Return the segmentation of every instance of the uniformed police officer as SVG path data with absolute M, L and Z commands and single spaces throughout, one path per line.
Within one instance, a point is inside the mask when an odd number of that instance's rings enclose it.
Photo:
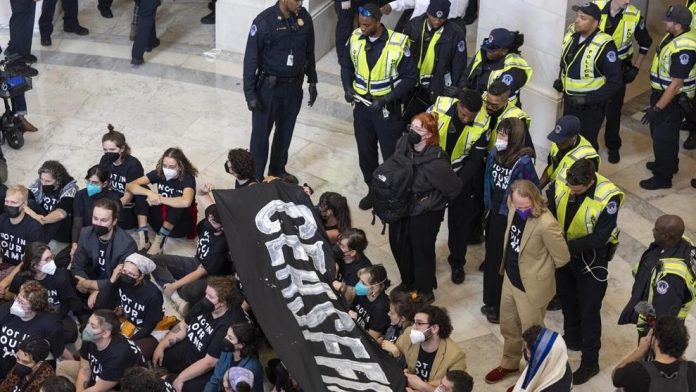
M 437 97 L 443 95 L 445 87 L 458 85 L 459 79 L 467 62 L 467 53 L 464 31 L 457 25 L 447 19 L 450 11 L 450 0 L 431 0 L 426 13 L 413 19 L 406 25 L 404 32 L 410 39 L 410 50 L 416 60 L 419 74 L 416 87 L 411 93 L 405 104 L 404 119 L 408 121 L 415 115 L 423 112 L 432 105 Z
M 617 48 L 618 57 L 622 67 L 623 77 L 621 86 L 615 95 L 609 99 L 606 110 L 605 143 L 608 150 L 608 162 L 613 163 L 618 163 L 620 159 L 621 138 L 619 134 L 621 113 L 627 84 L 631 83 L 636 77 L 647 53 L 652 43 L 652 39 L 647 30 L 644 17 L 641 16 L 640 9 L 630 4 L 631 0 L 594 0 L 601 11 L 601 18 L 599 24 L 599 29 L 612 37 Z M 634 37 L 639 46 L 638 54 L 633 61 L 633 41 Z
M 647 318 L 636 312 L 635 305 L 642 301 L 646 301 L 653 306 L 656 318 L 667 316 L 677 316 L 681 321 L 687 317 L 696 299 L 696 248 L 691 240 L 684 236 L 684 222 L 679 216 L 671 215 L 663 215 L 658 218 L 653 229 L 654 241 L 642 255 L 639 261 L 635 266 L 633 272 L 635 280 L 632 288 L 630 300 L 622 312 L 618 324 L 625 324 L 632 323 L 637 324 L 639 335 L 644 336 L 648 331 Z
M 39 21 L 39 27 L 42 46 L 52 46 L 51 35 L 53 31 L 53 22 L 55 14 L 55 9 L 57 0 L 43 0 L 42 11 Z M 89 33 L 88 29 L 80 25 L 77 18 L 78 14 L 78 0 L 61 0 L 64 15 L 64 19 L 63 32 L 74 33 L 83 36 Z
M 684 5 L 674 5 L 669 7 L 664 19 L 667 32 L 657 48 L 651 65 L 650 76 L 652 92 L 650 98 L 650 105 L 642 119 L 643 124 L 650 124 L 655 161 L 646 163 L 647 168 L 652 171 L 653 177 L 639 182 L 642 188 L 650 190 L 672 187 L 672 176 L 678 171 L 679 129 L 684 116 L 682 105 L 692 99 L 696 93 L 696 67 L 696 33 L 689 29 L 692 19 L 691 13 Z
M 489 145 L 489 149 L 493 148 L 497 135 L 498 128 L 502 119 L 513 117 L 522 120 L 525 126 L 525 146 L 535 149 L 529 132 L 529 128 L 531 124 L 531 118 L 510 99 L 511 89 L 505 82 L 499 80 L 492 83 L 487 89 L 483 96 L 488 121 L 489 137 L 490 141 Z M 482 118 L 477 120 L 483 122 Z
M 690 132 L 683 144 L 684 149 L 691 150 L 696 149 L 696 108 L 692 104 L 688 111 L 690 112 L 686 113 L 687 120 L 683 124 L 682 129 L 686 129 Z M 690 27 L 692 31 L 696 28 L 696 0 L 687 0 L 686 5 L 692 14 L 692 21 Z
M 564 115 L 572 114 L 578 117 L 582 125 L 582 135 L 598 150 L 597 136 L 604 118 L 607 102 L 622 87 L 622 69 L 612 37 L 600 31 L 598 27 L 601 16 L 600 8 L 595 3 L 585 3 L 584 5 L 571 7 L 577 14 L 574 23 L 564 37 L 560 65 L 560 78 L 555 81 L 553 87 L 564 95 Z
M 334 0 L 334 6 L 337 17 L 337 21 L 335 33 L 336 51 L 338 57 L 339 65 L 343 61 L 347 48 L 341 44 L 348 40 L 354 30 L 354 26 L 355 18 L 359 8 L 364 6 L 369 3 L 376 3 L 380 5 L 386 4 L 386 0 Z
M 251 27 L 245 52 L 243 76 L 244 92 L 248 107 L 252 114 L 252 132 L 250 144 L 250 151 L 254 157 L 256 165 L 256 176 L 259 181 L 263 179 L 269 152 L 269 135 L 275 123 L 275 129 L 268 168 L 268 175 L 279 177 L 287 173 L 288 150 L 290 145 L 297 117 L 301 107 L 303 94 L 302 85 L 305 74 L 309 84 L 308 91 L 310 96 L 308 104 L 312 107 L 317 97 L 317 78 L 314 46 L 315 40 L 312 17 L 301 5 L 303 0 L 279 0 L 276 4 L 263 11 L 255 18 Z
M 438 115 L 438 127 L 440 146 L 450 157 L 453 170 L 457 173 L 463 184 L 462 192 L 448 204 L 448 227 L 449 235 L 448 244 L 450 253 L 448 260 L 451 267 L 451 281 L 456 284 L 461 284 L 465 278 L 464 266 L 466 262 L 467 240 L 480 223 L 482 206 L 484 158 L 487 154 L 488 139 L 487 134 L 487 124 L 476 122 L 483 105 L 481 95 L 470 89 L 459 90 L 456 97 L 439 96 L 431 110 Z
M 564 319 L 564 340 L 570 350 L 582 350 L 581 366 L 573 373 L 573 384 L 578 385 L 583 384 L 600 371 L 598 357 L 601 344 L 601 306 L 607 287 L 608 265 L 618 244 L 617 218 L 619 209 L 623 202 L 624 194 L 618 187 L 596 172 L 595 163 L 585 158 L 577 160 L 568 170 L 565 181 L 556 181 L 550 185 L 550 193 L 554 196 L 549 201 L 549 209 L 556 217 L 564 231 L 571 257 L 570 263 L 556 271 L 557 294 L 561 301 Z
M 405 129 L 401 112 L 401 103 L 407 94 L 415 85 L 417 77 L 417 70 L 408 45 L 408 36 L 388 30 L 380 21 L 382 16 L 379 7 L 374 4 L 368 4 L 358 9 L 359 28 L 355 30 L 346 44 L 345 56 L 341 64 L 341 77 L 346 101 L 354 103 L 354 129 L 358 152 L 359 163 L 365 182 L 369 186 L 373 171 L 378 167 L 378 143 L 384 161 L 393 154 L 397 141 Z M 369 192 L 359 203 L 359 208 L 366 210 L 372 208 L 372 198 Z
M 136 0 L 135 4 L 137 8 L 137 27 L 132 48 L 131 59 L 131 64 L 136 67 L 144 63 L 144 52 L 150 52 L 160 45 L 160 41 L 157 37 L 156 32 L 156 17 L 157 9 L 161 3 L 161 0 Z
M 510 97 L 511 102 L 520 107 L 519 92 L 531 77 L 533 72 L 531 67 L 521 55 L 519 49 L 524 41 L 524 36 L 518 32 L 511 32 L 503 28 L 496 28 L 491 31 L 489 37 L 484 40 L 480 50 L 476 54 L 471 62 L 467 67 L 460 81 L 460 86 L 473 89 L 483 94 L 493 82 L 500 80 L 509 86 L 511 92 Z

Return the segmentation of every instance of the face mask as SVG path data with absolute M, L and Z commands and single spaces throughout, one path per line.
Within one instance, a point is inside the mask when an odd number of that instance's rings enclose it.
M 170 180 L 176 178 L 178 173 L 179 172 L 175 169 L 165 168 L 162 169 L 166 180 Z
M 507 146 L 508 146 L 508 142 L 503 140 L 497 139 L 495 143 L 495 147 L 497 151 L 502 151 L 506 150 Z
M 108 164 L 112 164 L 120 158 L 120 153 L 116 152 L 105 152 L 103 156 L 103 160 Z
M 48 262 L 43 265 L 39 268 L 40 271 L 49 275 L 54 275 L 55 272 L 57 268 L 56 264 L 55 264 L 54 260 L 49 260 Z
M 119 278 L 119 282 L 123 285 L 127 287 L 132 287 L 136 285 L 138 281 L 134 278 L 130 276 L 125 274 L 121 274 Z
M 519 209 L 516 209 L 516 213 L 524 220 L 525 220 L 531 215 L 532 211 L 532 209 L 530 208 L 528 209 L 523 210 Z
M 412 329 L 409 336 L 412 343 L 413 344 L 418 344 L 422 343 L 427 340 L 427 339 L 424 332 L 419 330 Z M 430 329 L 429 327 L 428 330 Z
M 422 136 L 412 129 L 410 130 L 409 130 L 407 138 L 409 143 L 413 145 L 420 143 L 422 140 Z
M 362 281 L 359 281 L 355 286 L 355 294 L 358 296 L 364 296 L 368 295 L 369 290 L 367 286 L 365 285 L 364 285 Z
M 81 336 L 83 341 L 88 342 L 94 342 L 99 339 L 96 332 L 88 325 L 84 329 Z
M 102 191 L 102 187 L 96 184 L 88 183 L 86 186 L 87 193 L 90 197 L 99 193 Z
M 236 351 L 235 345 L 230 342 L 226 339 L 224 339 L 222 344 L 221 347 L 221 351 L 224 352 L 232 352 Z
M 22 318 L 26 317 L 26 312 L 19 303 L 15 300 L 12 305 L 10 309 L 10 313 L 18 317 Z
M 206 298 L 205 298 L 199 302 L 199 306 L 201 307 L 202 312 L 206 313 L 209 312 L 213 312 L 215 309 L 215 305 L 210 301 Z
M 16 363 L 15 369 L 15 373 L 20 377 L 25 377 L 29 375 L 32 371 L 32 368 L 28 366 L 18 363 Z
M 49 185 L 43 185 L 42 183 L 42 189 L 43 193 L 46 193 L 55 190 L 55 184 Z
M 15 206 L 5 206 L 5 210 L 10 218 L 14 218 L 18 217 L 21 213 L 22 211 L 21 207 Z
M 95 234 L 99 237 L 106 235 L 110 230 L 108 227 L 104 226 L 97 225 L 93 225 L 93 230 Z

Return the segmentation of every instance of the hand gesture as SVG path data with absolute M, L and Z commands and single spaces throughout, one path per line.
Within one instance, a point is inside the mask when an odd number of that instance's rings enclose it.
M 118 264 L 114 269 L 111 276 L 110 281 L 113 285 L 114 284 L 118 281 L 119 277 L 120 274 L 123 269 L 123 264 Z

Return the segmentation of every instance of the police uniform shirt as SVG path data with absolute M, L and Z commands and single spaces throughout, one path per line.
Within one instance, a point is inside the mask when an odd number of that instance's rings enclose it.
M 63 352 L 65 346 L 62 327 L 60 322 L 55 314 L 47 312 L 38 312 L 35 317 L 28 321 L 24 321 L 20 318 L 10 313 L 10 309 L 14 301 L 10 301 L 0 305 L 0 379 L 5 377 L 15 364 L 16 360 L 16 352 L 21 342 L 30 337 L 42 337 L 49 341 L 50 345 L 50 351 L 54 358 L 58 358 Z
M 247 101 L 256 97 L 255 87 L 257 74 L 261 72 L 270 75 L 285 78 L 301 78 L 306 74 L 308 83 L 317 83 L 317 76 L 315 60 L 315 39 L 312 17 L 303 6 L 300 10 L 299 15 L 292 14 L 286 18 L 282 15 L 278 3 L 261 12 L 254 20 L 250 29 L 244 56 L 244 63 L 243 80 L 245 96 Z
M 696 51 L 687 49 L 683 49 L 683 50 L 673 53 L 671 57 L 671 64 L 669 74 L 670 78 L 688 79 L 691 70 L 696 62 Z M 662 41 L 657 51 L 656 55 L 676 37 L 670 34 L 667 38 Z M 688 32 L 688 30 L 683 33 L 682 34 Z
M 415 86 L 418 74 L 417 70 L 417 66 L 408 44 L 404 47 L 404 53 L 397 67 L 400 83 L 396 84 L 393 89 L 388 95 L 393 100 L 402 98 Z M 383 34 L 373 41 L 370 37 L 363 35 L 359 38 L 367 41 L 365 47 L 366 55 L 366 61 L 370 70 L 373 68 L 380 56 L 386 44 L 388 37 L 388 32 L 386 27 L 382 25 Z M 345 50 L 343 56 L 341 63 L 341 79 L 344 90 L 353 91 L 353 84 L 355 69 L 350 54 L 350 50 Z M 350 48 L 350 37 L 345 45 Z
M 639 22 L 634 31 L 634 37 L 639 46 L 639 54 L 647 55 L 647 54 L 652 43 L 652 39 L 649 34 L 644 16 L 641 15 Z M 603 31 L 612 37 L 616 29 L 623 16 L 624 10 L 620 10 L 615 16 L 611 17 L 611 1 L 609 1 L 601 11 L 603 13 L 607 15 L 607 21 Z M 626 60 L 630 62 L 630 59 Z
M 571 255 L 576 255 L 584 250 L 599 249 L 607 245 L 612 233 L 617 225 L 618 210 L 621 202 L 620 195 L 614 195 L 609 201 L 605 209 L 599 215 L 595 224 L 592 232 L 583 237 L 566 241 Z M 592 198 L 596 189 L 596 179 L 595 182 L 584 194 L 575 196 L 570 196 L 567 204 L 563 230 L 566 234 L 568 229 L 581 205 L 587 197 Z M 557 207 L 554 202 L 550 202 L 548 206 L 553 215 L 557 216 Z M 549 193 L 555 196 L 555 182 L 549 185 Z
M 195 257 L 208 274 L 216 276 L 223 275 L 231 273 L 231 262 L 228 257 L 229 249 L 225 238 L 224 233 L 216 235 L 214 230 L 206 218 L 198 224 L 198 237 Z
M 118 165 L 111 163 L 107 165 L 107 159 L 103 156 L 100 162 L 100 166 L 106 166 L 110 173 L 109 188 L 115 192 L 121 197 L 123 196 L 127 184 L 143 176 L 144 174 L 144 170 L 142 165 L 138 159 L 132 156 L 127 157 Z
M 505 56 L 495 61 L 491 61 L 487 59 L 485 51 L 480 50 L 481 56 L 481 61 L 477 68 L 472 71 L 474 63 L 475 56 L 465 70 L 460 82 L 460 87 L 464 87 L 475 90 L 482 94 L 487 91 L 489 85 L 490 73 L 495 70 L 503 68 L 504 66 Z M 513 67 L 501 74 L 497 80 L 502 81 L 509 86 L 512 93 L 518 91 L 527 83 L 527 74 L 520 68 Z
M 575 143 L 569 147 L 564 149 L 559 148 L 557 154 L 553 156 L 549 153 L 547 157 L 547 165 L 551 167 L 551 169 L 555 171 L 555 170 L 558 165 L 567 154 L 572 150 L 578 146 L 580 142 L 579 135 Z M 595 167 L 599 167 L 599 158 L 589 158 L 595 165 Z
M 586 105 L 604 103 L 615 94 L 623 82 L 622 68 L 618 58 L 616 47 L 612 39 L 603 48 L 601 52 L 597 55 L 596 68 L 600 75 L 606 76 L 606 83 L 601 87 L 584 95 Z M 580 43 L 580 33 L 576 32 L 572 35 L 570 47 L 567 51 L 565 57 L 561 59 L 561 69 L 564 69 L 566 64 L 571 65 L 567 71 L 570 76 L 575 77 L 579 74 L 583 53 L 579 54 L 575 62 L 571 64 L 577 53 L 584 50 L 600 30 L 596 30 Z
M 353 304 L 353 308 L 357 314 L 356 323 L 362 327 L 366 331 L 373 330 L 383 334 L 386 332 L 390 324 L 390 320 L 388 315 L 390 302 L 386 293 L 381 293 L 374 301 L 370 301 L 367 296 L 357 296 Z
M 94 385 L 99 380 L 110 382 L 118 382 L 122 377 L 126 369 L 136 366 L 142 367 L 146 367 L 145 360 L 141 351 L 136 344 L 117 333 L 112 335 L 111 341 L 107 347 L 102 350 L 98 350 L 96 344 L 92 342 L 83 342 L 80 351 L 80 357 L 89 363 L 91 375 L 88 383 L 88 387 Z
M 186 188 L 196 189 L 196 181 L 194 177 L 190 175 L 185 175 L 180 180 L 179 177 L 168 180 L 165 178 L 160 176 L 156 170 L 153 170 L 146 175 L 151 184 L 157 184 L 157 193 L 162 196 L 169 197 L 179 197 L 183 196 L 184 189 Z
M 46 275 L 43 279 L 39 280 L 31 276 L 24 273 L 17 274 L 10 285 L 10 291 L 17 295 L 22 284 L 30 280 L 36 280 L 48 291 L 48 303 L 54 308 L 61 319 L 67 316 L 70 309 L 71 303 L 77 296 L 75 289 L 72 283 L 72 277 L 67 269 L 57 268 L 54 275 Z
M 8 214 L 2 214 L 0 217 L 0 251 L 2 251 L 2 263 L 6 263 L 15 266 L 21 263 L 27 244 L 32 242 L 39 241 L 43 238 L 44 233 L 43 226 L 33 218 L 26 214 L 18 224 L 11 223 L 10 218 Z
M 688 302 L 691 298 L 690 292 L 686 286 L 686 282 L 677 275 L 667 274 L 659 282 L 652 282 L 652 276 L 649 283 L 654 285 L 652 303 L 658 318 L 662 316 L 670 315 L 676 317 L 684 304 Z M 651 261 L 653 268 L 648 269 L 652 272 L 659 259 L 679 257 L 682 253 L 678 252 L 682 247 L 678 246 L 674 248 L 665 250 L 658 247 L 652 250 L 646 259 Z M 639 272 L 644 269 L 639 268 Z

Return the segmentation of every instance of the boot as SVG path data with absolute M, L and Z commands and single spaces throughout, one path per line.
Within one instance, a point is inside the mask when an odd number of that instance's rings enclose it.
M 150 244 L 149 241 L 147 234 L 147 231 L 142 230 L 137 232 L 138 236 L 137 247 L 138 251 L 142 251 L 148 248 Z
M 170 298 L 171 298 L 173 304 L 176 309 L 183 319 L 187 316 L 189 309 L 189 303 L 183 299 L 179 296 L 178 292 L 175 291 Z
M 148 256 L 152 256 L 160 254 L 163 252 L 164 242 L 166 237 L 161 235 L 162 234 L 157 234 L 155 238 L 152 242 L 149 248 L 146 252 Z
M 26 132 L 37 132 L 38 128 L 36 127 L 28 121 L 25 117 L 26 116 L 18 116 L 19 121 L 23 131 Z
M 132 23 L 130 27 L 129 38 L 130 41 L 134 41 L 137 34 L 138 29 L 138 25 L 133 23 Z

